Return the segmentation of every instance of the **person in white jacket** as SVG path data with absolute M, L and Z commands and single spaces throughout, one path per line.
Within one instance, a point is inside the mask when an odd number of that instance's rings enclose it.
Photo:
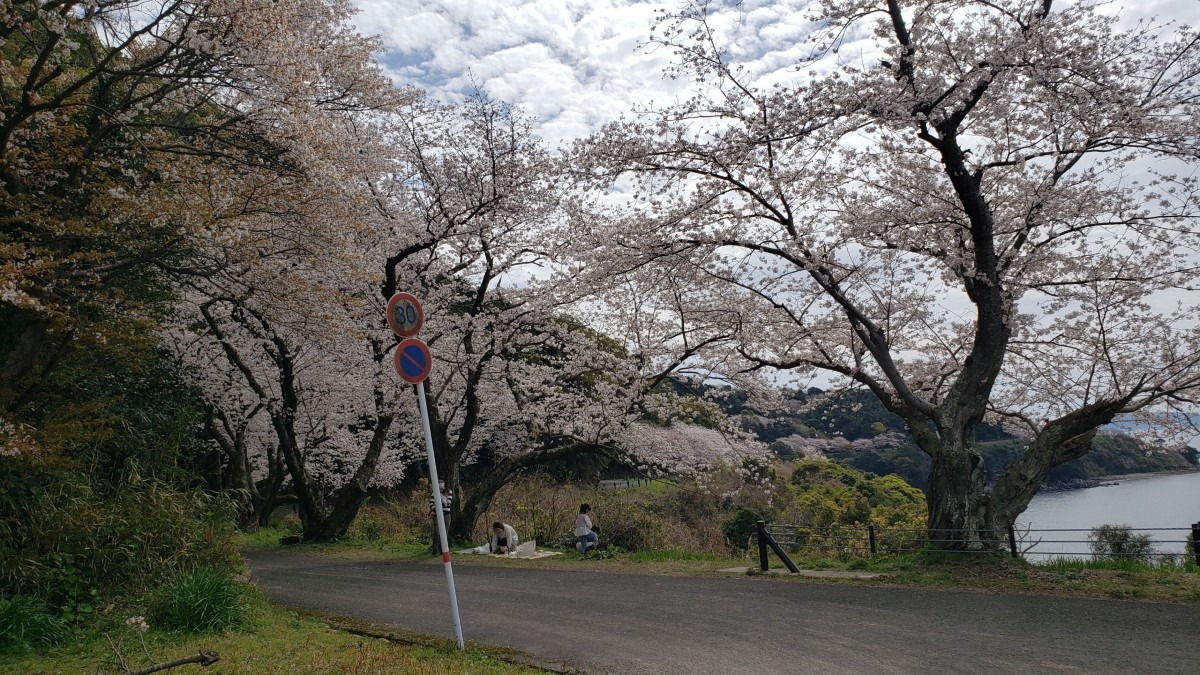
M 519 543 L 518 536 L 515 530 L 509 525 L 498 521 L 493 523 L 493 532 L 489 544 L 489 552 L 493 554 L 506 554 L 514 551 Z
M 580 511 L 575 522 L 574 532 L 577 539 L 577 550 L 581 556 L 586 556 L 589 547 L 597 546 L 598 540 L 597 530 L 594 526 L 589 514 L 591 508 L 589 504 L 583 503 L 580 508 Z

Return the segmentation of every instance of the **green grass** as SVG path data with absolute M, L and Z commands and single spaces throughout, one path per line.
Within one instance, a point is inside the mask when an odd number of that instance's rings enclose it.
M 789 558 L 799 567 L 804 569 L 821 570 L 845 568 L 846 564 L 835 559 L 827 557 L 815 555 L 801 555 L 789 554 Z M 772 566 L 782 566 L 783 563 L 777 559 L 774 553 L 770 553 L 769 556 Z
M 231 571 L 210 567 L 203 567 L 181 574 L 163 587 L 155 596 L 149 616 L 154 623 L 167 629 L 195 633 L 219 631 L 246 627 L 249 620 L 249 589 L 234 579 Z
M 413 673 L 417 674 L 470 673 L 483 675 L 545 672 L 517 662 L 519 656 L 509 651 L 469 645 L 465 652 L 459 652 L 450 640 L 393 634 L 391 641 L 335 629 L 351 626 L 313 614 L 287 610 L 256 599 L 252 607 L 252 620 L 248 629 L 196 636 L 151 628 L 145 635 L 146 652 L 158 663 L 208 650 L 219 653 L 220 662 L 202 672 L 227 674 L 294 673 Z M 49 673 L 120 672 L 121 665 L 108 641 L 119 646 L 130 669 L 144 667 L 150 663 L 135 632 L 124 627 L 124 617 L 110 617 L 105 626 L 77 641 L 39 655 L 31 654 L 0 660 L 0 673 Z M 366 632 L 385 636 L 388 630 L 377 628 Z M 178 672 L 201 672 L 193 666 L 187 666 Z M 362 624 L 352 629 L 362 632 Z
M 64 641 L 70 636 L 70 630 L 66 622 L 38 599 L 27 597 L 8 597 L 0 596 L 0 654 L 19 654 L 37 649 L 51 647 Z
M 254 532 L 242 533 L 238 535 L 239 547 L 245 549 L 260 549 L 293 550 L 332 556 L 368 559 L 413 559 L 430 558 L 428 542 L 423 541 L 399 540 L 385 535 L 373 540 L 347 538 L 336 542 L 316 544 L 299 544 L 285 547 L 280 544 L 280 539 L 291 534 L 288 530 L 272 528 L 261 528 Z M 474 546 L 474 544 L 452 542 L 451 551 Z
M 1140 558 L 1117 558 L 1085 559 L 1061 557 L 1054 557 L 1039 565 L 1048 569 L 1065 570 L 1071 569 L 1076 570 L 1110 570 L 1134 572 L 1200 572 L 1200 567 L 1191 561 L 1161 560 L 1155 560 Z
M 1006 556 L 952 556 L 931 551 L 901 557 L 877 559 L 864 568 L 887 575 L 865 583 L 1047 595 L 1100 597 L 1194 604 L 1200 603 L 1200 572 L 1193 566 L 1151 566 L 1135 561 L 1092 561 L 1070 560 L 1038 565 Z
M 677 547 L 668 549 L 648 551 L 639 551 L 627 554 L 627 559 L 631 562 L 638 563 L 672 561 L 723 561 L 727 558 L 709 553 L 698 552 Z
M 260 549 L 267 549 L 276 548 L 280 546 L 279 540 L 283 537 L 288 536 L 294 533 L 278 528 L 273 528 L 265 527 L 254 531 L 244 531 L 237 534 L 238 544 L 240 548 Z

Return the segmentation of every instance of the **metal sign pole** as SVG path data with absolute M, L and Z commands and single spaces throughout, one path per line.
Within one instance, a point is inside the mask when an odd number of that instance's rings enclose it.
M 443 560 L 449 591 L 452 615 L 458 648 L 464 650 L 464 642 L 453 574 L 441 493 L 438 487 L 439 481 L 423 382 L 417 382 L 415 386 L 420 410 L 427 451 L 431 488 L 434 496 L 435 512 Z

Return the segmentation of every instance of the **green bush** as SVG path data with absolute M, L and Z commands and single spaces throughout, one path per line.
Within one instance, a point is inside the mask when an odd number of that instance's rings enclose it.
M 206 566 L 180 575 L 169 583 L 156 594 L 150 613 L 152 625 L 168 629 L 197 633 L 243 628 L 249 624 L 249 604 L 246 590 L 228 570 Z
M 38 599 L 24 596 L 6 597 L 0 596 L 0 654 L 15 654 L 35 649 L 51 647 L 65 640 L 70 633 L 66 622 Z
M 473 541 L 486 541 L 491 534 L 491 522 L 500 521 L 513 525 L 522 541 L 536 540 L 540 547 L 573 547 L 575 542 L 573 527 L 579 505 L 584 502 L 596 503 L 596 494 L 592 491 L 577 485 L 559 483 L 544 475 L 539 475 L 515 481 L 504 487 L 495 497 L 488 512 L 477 520 Z M 428 529 L 428 515 L 422 519 Z
M 756 522 L 762 518 L 757 512 L 747 508 L 739 508 L 734 515 L 722 522 L 722 531 L 727 545 L 735 552 L 745 551 L 749 545 L 749 541 L 756 533 L 757 529 Z
M 795 463 L 791 477 L 791 482 L 803 491 L 820 485 L 831 484 L 852 487 L 864 478 L 864 473 L 855 469 L 828 460 L 806 460 Z
M 301 535 L 303 531 L 302 524 L 298 515 L 287 513 L 286 514 L 272 517 L 270 524 L 272 529 L 276 529 L 291 535 Z
M 358 539 L 371 542 L 380 540 L 388 529 L 387 525 L 378 514 L 366 508 L 361 508 L 348 530 L 348 536 L 353 539 Z
M 610 546 L 632 552 L 644 550 L 665 548 L 675 544 L 670 537 L 665 536 L 665 523 L 641 505 L 628 503 L 606 495 L 593 504 L 592 516 L 600 531 L 600 541 Z
M 48 555 L 41 573 L 43 598 L 53 607 L 58 608 L 60 617 L 68 623 L 85 619 L 92 614 L 99 605 L 101 600 L 100 592 L 86 570 L 80 566 L 75 557 L 68 553 L 54 553 Z
M 102 596 L 134 592 L 151 586 L 177 571 L 204 565 L 235 567 L 240 564 L 233 538 L 233 501 L 194 491 L 181 490 L 162 481 L 132 476 L 119 485 L 91 485 L 86 476 L 59 465 L 16 462 L 14 458 L 0 457 L 0 587 L 18 594 L 39 597 L 70 621 L 87 616 Z
M 1153 541 L 1149 535 L 1134 533 L 1130 525 L 1117 525 L 1107 524 L 1093 529 L 1089 535 L 1089 547 L 1097 559 L 1144 558 L 1154 553 Z

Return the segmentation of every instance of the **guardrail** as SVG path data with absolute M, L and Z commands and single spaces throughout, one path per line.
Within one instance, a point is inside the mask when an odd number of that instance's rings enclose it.
M 756 522 L 756 534 L 761 570 L 769 570 L 768 549 L 774 552 L 793 574 L 798 571 L 787 553 L 808 552 L 836 555 L 840 557 L 858 558 L 912 553 L 928 549 L 931 530 L 923 528 L 886 528 L 869 525 L 865 527 L 844 526 L 821 528 L 783 524 L 769 524 L 762 520 Z M 1182 554 L 1178 552 L 1128 552 L 1097 553 L 1091 550 L 1089 538 L 1070 538 L 1069 533 L 1092 533 L 1094 529 L 1035 529 L 1024 527 L 1009 529 L 1004 540 L 996 540 L 988 550 L 945 548 L 945 544 L 966 543 L 963 539 L 939 539 L 939 552 L 950 554 L 991 554 L 997 549 L 1007 549 L 1013 558 L 1032 556 L 1127 558 L 1132 559 L 1159 559 L 1176 558 Z M 1134 532 L 1143 533 L 1189 532 L 1189 528 L 1129 528 Z M 1040 546 L 1053 544 L 1086 546 L 1089 550 L 1035 550 Z M 1186 533 L 1181 540 L 1156 540 L 1152 543 L 1187 546 Z M 1192 542 L 1200 542 L 1200 522 L 1191 525 Z M 1195 563 L 1200 567 L 1200 546 L 1195 552 Z M 1035 536 L 1043 533 L 1055 537 L 1051 539 Z

